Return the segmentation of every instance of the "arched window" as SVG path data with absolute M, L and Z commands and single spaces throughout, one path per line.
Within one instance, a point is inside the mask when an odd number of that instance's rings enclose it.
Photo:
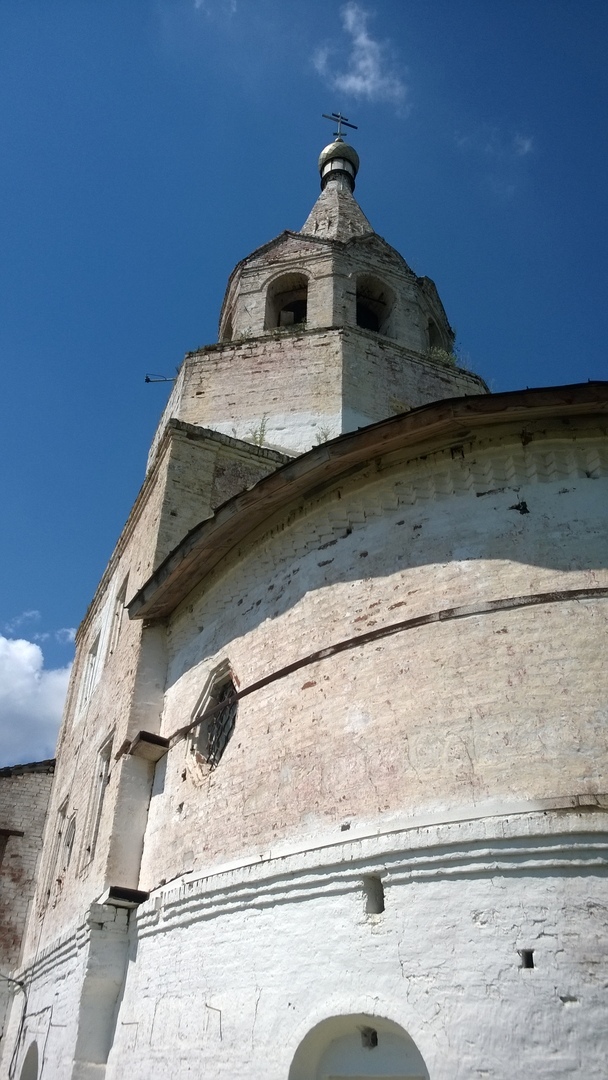
M 384 334 L 388 333 L 390 316 L 394 303 L 394 292 L 380 279 L 367 275 L 357 277 L 356 306 L 356 322 L 361 328 Z
M 444 343 L 437 324 L 431 319 L 428 320 L 428 339 L 429 349 L 440 348 L 445 348 Z
M 266 300 L 265 329 L 270 329 L 300 325 L 306 323 L 307 313 L 308 280 L 305 275 L 293 272 L 282 276 L 271 283 L 268 288 Z
M 229 315 L 224 325 L 221 337 L 221 340 L 227 342 L 231 341 L 233 337 L 233 331 L 232 320 Z

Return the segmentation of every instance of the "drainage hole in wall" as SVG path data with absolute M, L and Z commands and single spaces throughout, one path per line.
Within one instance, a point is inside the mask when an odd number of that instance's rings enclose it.
M 532 969 L 535 967 L 534 960 L 534 950 L 524 949 L 518 951 L 521 959 L 521 964 L 520 966 L 524 969 Z
M 363 1027 L 360 1029 L 361 1033 L 361 1041 L 364 1048 L 372 1049 L 378 1047 L 378 1034 L 376 1030 L 370 1027 Z

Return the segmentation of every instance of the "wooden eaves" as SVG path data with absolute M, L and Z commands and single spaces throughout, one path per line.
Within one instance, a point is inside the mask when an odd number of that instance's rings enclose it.
M 156 621 L 167 618 L 198 583 L 248 535 L 288 502 L 305 499 L 329 483 L 374 459 L 398 450 L 438 448 L 463 441 L 481 427 L 556 418 L 608 413 L 608 382 L 593 381 L 588 383 L 444 399 L 345 434 L 302 455 L 268 475 L 218 508 L 214 515 L 195 526 L 165 559 L 128 604 L 129 618 Z

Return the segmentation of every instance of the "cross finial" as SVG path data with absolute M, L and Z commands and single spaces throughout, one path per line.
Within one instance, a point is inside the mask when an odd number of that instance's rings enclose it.
M 342 138 L 342 126 L 348 127 L 357 130 L 357 126 L 350 123 L 348 121 L 340 112 L 334 112 L 331 114 L 322 114 L 322 117 L 337 123 L 338 130 L 333 134 L 338 138 Z

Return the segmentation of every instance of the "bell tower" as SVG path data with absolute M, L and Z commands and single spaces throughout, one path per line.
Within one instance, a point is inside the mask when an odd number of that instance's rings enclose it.
M 452 353 L 454 335 L 433 281 L 416 275 L 400 254 L 375 232 L 353 196 L 360 161 L 356 150 L 345 141 L 340 129 L 318 158 L 321 192 L 300 232 L 285 231 L 241 261 L 230 276 L 220 317 L 219 342 L 186 355 L 165 414 L 245 440 L 290 453 L 302 453 L 317 443 L 438 399 L 486 392 L 487 388 L 479 377 L 458 367 Z

